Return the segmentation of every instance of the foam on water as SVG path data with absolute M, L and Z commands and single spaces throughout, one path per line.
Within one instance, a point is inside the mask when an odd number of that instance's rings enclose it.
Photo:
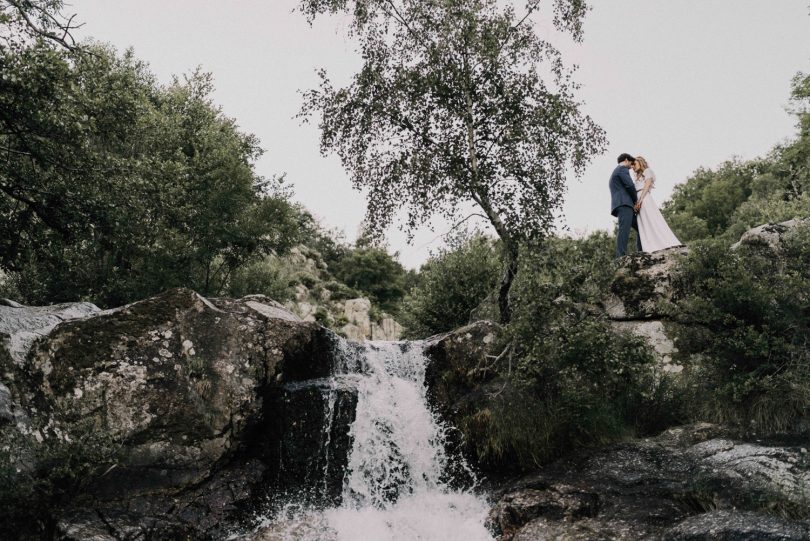
M 354 541 L 360 539 L 379 541 L 491 541 L 492 537 L 484 525 L 489 508 L 484 499 L 469 491 L 452 489 L 444 479 L 449 461 L 445 451 L 445 430 L 427 406 L 425 379 L 426 360 L 420 343 L 374 342 L 363 344 L 350 343 L 340 340 L 336 375 L 358 374 L 356 417 L 351 429 L 352 444 L 340 507 L 323 510 L 288 508 L 264 524 L 272 531 L 269 539 Z M 332 407 L 327 405 L 327 418 Z

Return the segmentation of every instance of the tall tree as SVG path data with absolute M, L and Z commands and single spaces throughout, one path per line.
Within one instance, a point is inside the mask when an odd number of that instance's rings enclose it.
M 502 241 L 504 265 L 498 298 L 502 321 L 510 320 L 509 291 L 517 271 L 520 246 L 540 241 L 552 227 L 554 217 L 562 202 L 567 171 L 580 175 L 590 156 L 604 149 L 604 131 L 582 112 L 573 94 L 577 88 L 557 49 L 534 32 L 531 16 L 541 8 L 536 0 L 529 3 L 522 17 L 511 7 L 500 8 L 495 0 L 300 0 L 300 10 L 311 20 L 322 14 L 352 12 L 351 33 L 356 37 L 364 65 L 346 87 L 336 89 L 322 70 L 320 87 L 305 93 L 302 116 L 320 113 L 321 151 L 337 153 L 357 189 L 368 190 L 367 224 L 379 236 L 403 206 L 407 213 L 406 226 L 409 233 L 438 214 L 454 220 L 465 205 L 478 207 Z M 554 0 L 553 25 L 579 42 L 587 6 L 583 0 Z

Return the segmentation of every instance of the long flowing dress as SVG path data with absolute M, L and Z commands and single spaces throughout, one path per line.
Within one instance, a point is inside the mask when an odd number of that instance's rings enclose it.
M 644 198 L 637 219 L 643 252 L 653 252 L 671 247 L 683 245 L 670 229 L 652 196 L 655 183 L 655 173 L 648 167 L 643 173 L 637 176 L 635 183 L 636 190 L 640 195 L 647 180 L 651 180 L 652 184 Z

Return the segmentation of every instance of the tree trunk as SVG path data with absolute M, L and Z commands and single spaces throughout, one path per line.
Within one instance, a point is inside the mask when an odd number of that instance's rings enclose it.
M 473 114 L 473 104 L 469 88 L 465 94 L 467 108 L 465 118 L 467 133 L 468 156 L 471 175 L 470 194 L 472 198 L 486 214 L 504 245 L 504 272 L 500 283 L 498 301 L 501 325 L 508 323 L 511 319 L 511 308 L 509 300 L 509 293 L 513 282 L 518 270 L 518 259 L 519 251 L 517 242 L 511 232 L 496 211 L 489 198 L 486 188 L 478 185 L 480 181 Z M 464 72 L 469 74 L 467 56 L 463 55 Z
M 509 294 L 515 277 L 518 271 L 518 247 L 506 239 L 502 238 L 504 245 L 504 269 L 499 288 L 498 302 L 501 324 L 508 324 L 511 320 L 512 314 Z

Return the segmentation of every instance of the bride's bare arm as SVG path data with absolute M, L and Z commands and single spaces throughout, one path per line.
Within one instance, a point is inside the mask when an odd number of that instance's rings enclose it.
M 641 202 L 644 198 L 651 188 L 653 183 L 653 179 L 646 179 L 645 182 L 644 186 L 640 194 L 639 195 L 638 199 L 639 205 Z

